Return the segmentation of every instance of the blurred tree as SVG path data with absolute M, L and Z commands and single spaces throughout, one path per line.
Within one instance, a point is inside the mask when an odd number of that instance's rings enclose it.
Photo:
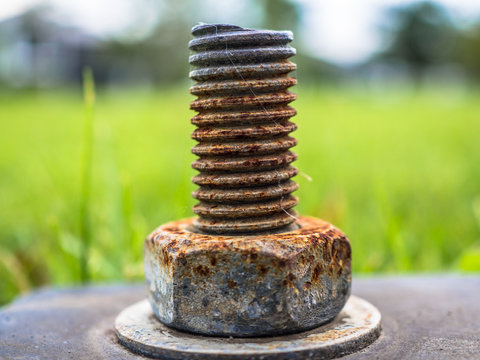
M 474 76 L 476 81 L 480 80 L 480 22 L 473 26 L 467 30 L 463 36 L 462 36 L 459 54 L 459 60 L 460 62 L 470 74 Z
M 453 23 L 448 16 L 444 8 L 436 4 L 429 2 L 422 2 L 404 7 L 397 7 L 390 9 L 387 18 L 389 23 L 383 27 L 386 35 L 387 47 L 378 57 L 382 59 L 399 59 L 404 61 L 410 66 L 414 79 L 418 81 L 422 78 L 425 71 L 430 66 L 452 62 L 455 57 L 455 50 L 459 34 Z
M 148 83 L 157 86 L 162 86 L 186 79 L 188 72 L 188 50 L 185 45 L 190 39 L 190 29 L 192 21 L 188 9 L 190 0 L 160 1 L 157 7 L 152 7 L 151 11 L 157 12 L 158 21 L 155 27 L 145 38 L 134 41 L 127 41 L 123 38 L 113 39 L 106 43 L 106 48 L 112 65 L 111 76 L 117 81 Z
M 301 19 L 301 13 L 298 2 L 296 2 L 289 0 L 262 0 L 258 3 L 262 8 L 262 27 L 269 29 L 280 30 L 284 29 L 293 31 L 295 34 L 298 29 L 298 26 Z

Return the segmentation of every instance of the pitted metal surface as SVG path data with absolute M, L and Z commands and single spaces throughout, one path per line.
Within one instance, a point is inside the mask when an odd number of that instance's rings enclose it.
M 351 261 L 350 244 L 344 234 L 330 224 L 315 218 L 300 217 L 297 224 L 300 228 L 289 232 L 272 235 L 238 236 L 213 236 L 193 232 L 193 219 L 187 219 L 163 225 L 152 233 L 145 242 L 145 274 L 150 302 L 157 317 L 166 325 L 181 330 L 210 335 L 235 336 L 259 336 L 299 332 L 316 327 L 333 319 L 341 310 L 350 295 L 351 275 Z
M 148 356 L 166 359 L 246 359 L 255 360 L 308 359 L 329 359 L 357 351 L 367 346 L 377 339 L 380 334 L 380 313 L 373 305 L 357 297 L 352 296 L 340 314 L 331 323 L 303 333 L 287 336 L 249 339 L 208 337 L 193 335 L 173 330 L 159 323 L 146 300 L 137 303 L 125 309 L 117 318 L 115 324 L 115 331 L 120 342 L 134 351 Z
M 288 104 L 296 98 L 295 94 L 289 92 L 288 88 L 296 84 L 296 79 L 287 75 L 297 67 L 287 59 L 295 54 L 295 50 L 288 45 L 293 39 L 293 33 L 285 31 L 256 30 L 221 24 L 214 25 L 203 24 L 193 28 L 192 32 L 195 37 L 189 44 L 189 48 L 196 53 L 190 56 L 190 64 L 194 67 L 189 76 L 198 83 L 189 89 L 198 98 L 191 103 L 191 108 L 199 113 L 191 119 L 197 127 L 191 137 L 199 142 L 191 151 L 200 157 L 191 165 L 201 173 L 193 178 L 193 182 L 201 187 L 192 194 L 200 202 L 194 206 L 194 211 L 199 217 L 194 224 L 199 229 L 210 234 L 241 234 L 279 229 L 289 231 L 287 227 L 295 222 L 296 213 L 292 210 L 299 200 L 291 194 L 299 187 L 290 178 L 297 174 L 297 170 L 290 165 L 297 156 L 288 150 L 298 143 L 288 134 L 296 130 L 296 125 L 288 120 L 297 113 Z

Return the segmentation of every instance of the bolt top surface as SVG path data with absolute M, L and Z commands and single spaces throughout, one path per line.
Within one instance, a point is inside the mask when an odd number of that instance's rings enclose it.
M 192 35 L 196 36 L 200 36 L 212 32 L 212 29 L 217 32 L 234 31 L 243 31 L 248 30 L 240 26 L 228 24 L 216 24 L 198 23 L 200 24 L 196 25 L 192 28 Z
M 293 33 L 290 31 L 281 30 L 283 31 L 265 30 L 261 30 L 246 28 L 240 26 L 227 24 L 212 24 L 200 23 L 192 28 L 192 34 L 196 37 L 211 34 L 218 34 L 228 32 L 244 32 L 267 33 L 275 33 L 281 35 L 283 35 L 286 39 L 293 40 Z

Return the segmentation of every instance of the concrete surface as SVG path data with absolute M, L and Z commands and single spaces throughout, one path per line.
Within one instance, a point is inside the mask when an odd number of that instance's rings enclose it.
M 386 277 L 363 279 L 354 277 L 352 293 L 367 300 L 377 307 L 382 313 L 382 334 L 376 342 L 357 353 L 349 355 L 342 359 L 480 359 L 480 276 L 446 275 L 448 276 Z M 146 288 L 140 285 L 110 285 L 67 289 L 44 289 L 22 298 L 0 310 L 0 359 L 139 359 L 144 357 L 133 354 L 118 344 L 113 331 L 114 318 L 127 306 L 146 297 Z

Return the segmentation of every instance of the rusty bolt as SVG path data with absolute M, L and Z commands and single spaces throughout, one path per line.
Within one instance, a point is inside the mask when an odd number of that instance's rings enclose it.
M 288 105 L 297 96 L 286 89 L 296 84 L 296 80 L 288 75 L 297 66 L 287 59 L 296 53 L 289 45 L 294 35 L 288 31 L 251 30 L 229 25 L 200 25 L 193 28 L 194 39 L 189 44 L 190 49 L 196 53 L 189 57 L 194 70 L 189 74 L 197 83 L 190 88 L 190 92 L 198 97 L 190 106 L 199 113 L 191 119 L 197 128 L 191 136 L 199 142 L 191 151 L 201 157 L 191 165 L 200 172 L 192 181 L 201 187 L 192 194 L 201 202 L 194 207 L 194 212 L 199 216 L 194 226 L 206 233 L 233 234 L 281 229 L 295 222 L 295 213 L 292 209 L 297 203 L 297 198 L 290 194 L 299 187 L 290 178 L 297 174 L 297 169 L 290 165 L 297 156 L 288 150 L 298 142 L 288 135 L 297 128 L 289 119 L 297 112 Z
M 193 28 L 194 39 L 190 43 L 190 49 L 195 52 L 189 59 L 194 68 L 189 76 L 197 82 L 190 91 L 198 97 L 190 106 L 199 113 L 191 119 L 197 127 L 192 136 L 199 142 L 192 150 L 199 157 L 192 166 L 200 172 L 192 181 L 201 187 L 193 193 L 200 202 L 193 208 L 198 218 L 182 220 L 161 226 L 145 240 L 145 273 L 151 306 L 156 316 L 162 323 L 177 329 L 208 335 L 235 336 L 261 336 L 291 333 L 311 329 L 331 320 L 338 314 L 350 295 L 351 275 L 351 251 L 349 241 L 342 232 L 322 220 L 297 216 L 293 209 L 298 200 L 290 194 L 298 188 L 291 179 L 298 171 L 290 165 L 297 157 L 289 150 L 297 141 L 287 135 L 297 128 L 289 119 L 296 111 L 288 105 L 296 96 L 287 90 L 297 81 L 287 75 L 296 67 L 287 59 L 296 53 L 288 44 L 293 38 L 292 32 L 255 30 L 228 25 L 200 25 Z

